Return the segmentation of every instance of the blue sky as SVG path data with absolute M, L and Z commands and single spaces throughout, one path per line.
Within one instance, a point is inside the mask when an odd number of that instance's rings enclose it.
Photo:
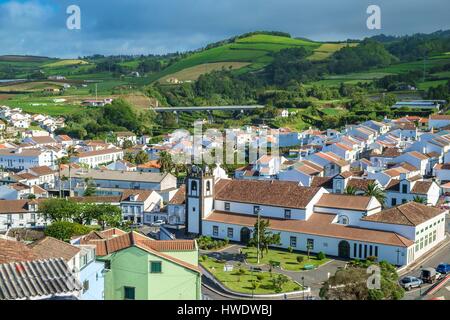
M 222 0 L 64 0 L 0 0 L 0 54 L 28 54 L 58 57 L 75 57 L 97 53 L 102 54 L 141 54 L 174 52 L 200 48 L 208 43 L 251 31 L 260 30 L 275 30 L 288 32 L 295 36 L 306 37 L 316 40 L 344 40 L 348 38 L 360 38 L 381 33 L 399 35 L 421 32 L 431 32 L 441 29 L 450 29 L 450 21 L 448 14 L 450 7 L 450 0 Z M 382 30 L 368 30 L 366 26 L 366 9 L 371 4 L 380 5 L 382 12 Z M 81 8 L 81 30 L 67 30 L 66 25 L 66 8 L 73 3 Z

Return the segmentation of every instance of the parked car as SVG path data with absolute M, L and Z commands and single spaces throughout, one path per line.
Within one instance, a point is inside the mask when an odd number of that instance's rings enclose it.
M 431 284 L 438 280 L 440 274 L 436 272 L 437 271 L 433 268 L 423 268 L 421 271 L 421 275 L 420 279 L 425 283 L 429 283 Z
M 165 221 L 161 220 L 158 220 L 154 222 L 153 221 L 152 226 L 161 226 L 165 224 Z
M 441 263 L 441 265 L 440 263 L 436 269 L 436 271 L 440 273 L 445 275 L 449 273 L 450 273 L 450 264 L 445 263 Z
M 414 277 L 410 276 L 406 276 L 400 280 L 400 284 L 404 289 L 408 291 L 414 288 L 417 288 L 422 286 L 423 282 L 421 279 Z

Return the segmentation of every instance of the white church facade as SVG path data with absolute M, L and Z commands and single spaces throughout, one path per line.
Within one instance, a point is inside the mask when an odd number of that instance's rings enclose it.
M 445 217 L 448 211 L 412 202 L 384 210 L 379 202 L 373 197 L 331 194 L 323 188 L 303 187 L 294 182 L 245 180 L 215 179 L 213 175 L 194 168 L 186 180 L 186 230 L 189 234 L 210 236 L 214 238 L 246 243 L 251 237 L 259 213 L 261 219 L 270 221 L 269 231 L 280 234 L 281 240 L 280 248 L 292 248 L 299 251 L 306 251 L 309 245 L 313 253 L 323 252 L 327 255 L 348 259 L 364 259 L 375 256 L 380 261 L 384 260 L 398 266 L 402 266 L 410 264 L 442 242 L 445 238 Z

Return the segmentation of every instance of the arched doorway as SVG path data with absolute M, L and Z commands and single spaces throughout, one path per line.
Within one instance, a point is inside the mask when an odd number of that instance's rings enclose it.
M 350 257 L 350 244 L 346 241 L 344 240 L 340 242 L 338 246 L 338 256 L 342 258 L 349 259 Z
M 249 228 L 245 227 L 243 227 L 240 232 L 240 241 L 245 244 L 249 244 L 248 243 L 250 240 L 250 236 L 251 232 Z

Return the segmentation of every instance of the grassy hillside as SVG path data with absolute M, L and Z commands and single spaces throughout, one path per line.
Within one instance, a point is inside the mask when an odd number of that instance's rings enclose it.
M 326 79 L 315 82 L 317 84 L 328 86 L 339 86 L 341 82 L 348 84 L 355 84 L 359 82 L 371 82 L 374 80 L 382 78 L 388 75 L 392 75 L 406 73 L 412 71 L 420 71 L 424 70 L 424 61 L 414 61 L 412 62 L 398 63 L 385 68 L 374 69 L 362 72 L 352 73 L 341 75 L 329 75 L 324 78 Z M 419 89 L 425 90 L 432 86 L 436 86 L 450 80 L 450 73 L 446 72 L 430 73 L 430 69 L 434 67 L 450 64 L 450 54 L 443 54 L 431 57 L 425 61 L 426 81 L 419 84 Z
M 195 80 L 200 74 L 207 72 L 209 64 L 226 63 L 222 66 L 227 67 L 230 63 L 241 64 L 240 72 L 244 72 L 261 69 L 270 63 L 272 60 L 271 54 L 287 48 L 304 47 L 310 51 L 314 60 L 320 60 L 326 58 L 336 51 L 343 47 L 346 44 L 324 44 L 307 40 L 297 39 L 286 37 L 262 34 L 258 34 L 238 39 L 233 42 L 195 53 L 175 63 L 158 74 L 154 75 L 152 80 L 159 80 L 162 82 L 171 77 L 178 77 L 183 70 L 190 68 L 197 68 L 189 78 L 182 74 L 183 78 L 178 80 Z

